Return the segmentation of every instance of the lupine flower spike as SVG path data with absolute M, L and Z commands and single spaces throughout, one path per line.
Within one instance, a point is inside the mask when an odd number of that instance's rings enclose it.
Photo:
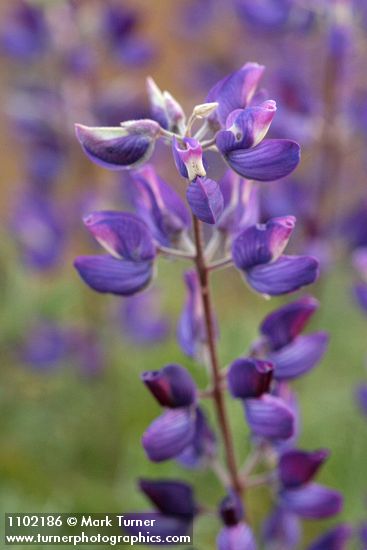
M 223 525 L 217 537 L 217 549 L 222 550 L 257 550 L 256 536 L 242 501 L 243 490 L 260 483 L 270 487 L 274 498 L 273 510 L 263 523 L 262 538 L 267 549 L 292 550 L 300 541 L 302 519 L 330 518 L 342 509 L 342 497 L 338 492 L 312 481 L 329 454 L 324 448 L 310 451 L 297 448 L 300 419 L 296 395 L 290 385 L 292 380 L 311 371 L 321 360 L 326 350 L 328 337 L 323 331 L 300 334 L 320 304 L 310 296 L 301 297 L 271 312 L 260 325 L 260 339 L 249 345 L 243 356 L 233 357 L 228 368 L 222 370 L 218 356 L 219 324 L 212 303 L 209 275 L 216 269 L 234 266 L 254 292 L 271 297 L 288 294 L 315 282 L 318 276 L 318 261 L 313 256 L 284 254 L 296 224 L 295 216 L 285 215 L 259 223 L 259 186 L 289 175 L 300 162 L 300 147 L 296 142 L 286 139 L 267 139 L 266 135 L 276 114 L 276 102 L 256 92 L 265 67 L 247 62 L 243 67 L 218 82 L 209 92 L 204 102 L 194 107 L 187 117 L 178 101 L 148 77 L 147 85 L 151 111 L 150 118 L 122 122 L 120 127 L 91 128 L 78 123 L 76 127 L 77 137 L 86 155 L 103 169 L 129 171 L 128 184 L 135 212 L 94 211 L 83 219 L 86 227 L 107 254 L 77 257 L 75 266 L 81 277 L 91 288 L 99 292 L 128 296 L 142 292 L 154 281 L 158 256 L 190 262 L 194 265 L 184 273 L 186 296 L 178 322 L 177 339 L 184 354 L 208 369 L 210 379 L 207 387 L 199 388 L 187 366 L 171 364 L 141 373 L 141 380 L 162 409 L 141 437 L 147 459 L 158 463 L 173 459 L 186 468 L 211 468 L 224 486 L 224 497 L 219 506 L 219 516 Z M 191 486 L 177 480 L 142 480 L 139 487 L 163 518 L 166 533 L 185 533 L 198 514 L 204 513 L 206 507 L 195 503 Z M 227 403 L 228 396 L 242 406 L 252 449 L 243 470 L 238 467 Z M 162 180 L 149 160 L 158 141 L 166 145 L 177 172 L 177 185 Z M 349 531 L 341 526 L 326 534 L 309 548 L 321 548 L 325 539 L 337 548 L 337 541 L 345 541 Z M 217 154 L 229 167 L 224 176 L 218 178 L 209 165 L 208 151 Z M 203 402 L 205 398 L 213 401 L 218 425 L 213 429 Z M 269 469 L 262 474 L 253 476 L 257 463 Z

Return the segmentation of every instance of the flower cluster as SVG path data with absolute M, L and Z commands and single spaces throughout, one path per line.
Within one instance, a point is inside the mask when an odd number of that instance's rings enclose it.
M 90 287 L 98 292 L 129 296 L 143 291 L 153 280 L 159 255 L 191 261 L 195 267 L 184 274 L 187 296 L 177 327 L 178 340 L 183 352 L 208 368 L 211 380 L 208 388 L 200 391 L 187 369 L 172 363 L 158 370 L 143 372 L 142 380 L 164 411 L 144 432 L 142 443 L 148 458 L 155 463 L 174 459 L 187 468 L 212 467 L 223 483 L 226 494 L 218 509 L 223 525 L 216 542 L 219 550 L 254 550 L 257 546 L 241 500 L 243 490 L 262 482 L 271 489 L 276 504 L 264 526 L 264 541 L 268 548 L 294 548 L 299 539 L 299 520 L 332 517 L 340 511 L 343 500 L 338 492 L 313 482 L 313 478 L 328 456 L 328 450 L 305 451 L 297 448 L 299 421 L 297 398 L 289 383 L 318 365 L 326 349 L 328 336 L 323 332 L 300 334 L 318 307 L 318 302 L 309 295 L 279 308 L 266 317 L 260 328 L 261 338 L 225 369 L 220 368 L 217 351 L 219 329 L 211 298 L 210 273 L 217 269 L 234 266 L 254 291 L 267 297 L 288 294 L 314 282 L 318 275 L 318 262 L 314 257 L 283 254 L 296 223 L 294 216 L 275 217 L 261 224 L 258 218 L 257 183 L 283 178 L 295 169 L 300 160 L 299 144 L 290 140 L 265 138 L 276 111 L 275 101 L 267 99 L 256 89 L 265 68 L 255 63 L 249 63 L 220 81 L 211 89 L 204 103 L 196 106 L 188 118 L 175 98 L 148 79 L 148 92 L 151 104 L 151 118 L 122 122 L 120 127 L 88 127 L 77 123 L 76 133 L 83 150 L 94 163 L 111 170 L 129 170 L 135 212 L 102 211 L 89 214 L 84 220 L 85 226 L 108 254 L 76 258 L 75 266 L 81 277 Z M 166 524 L 168 533 L 186 532 L 195 516 L 205 511 L 195 503 L 191 486 L 175 480 L 141 480 L 140 487 L 161 514 L 170 517 Z M 226 405 L 227 389 L 230 396 L 242 403 L 252 442 L 252 451 L 243 469 L 238 468 Z M 186 181 L 185 200 L 147 164 L 159 139 L 169 147 L 178 173 Z M 213 431 L 202 403 L 203 399 L 212 399 L 218 420 L 218 434 Z M 219 177 L 211 172 L 209 151 L 217 153 L 229 170 Z M 339 526 L 326 536 L 340 544 L 348 539 L 348 528 Z M 223 446 L 226 465 L 220 464 L 218 444 Z M 322 548 L 323 541 L 317 541 L 310 549 Z M 259 475 L 253 475 L 256 468 L 263 468 Z

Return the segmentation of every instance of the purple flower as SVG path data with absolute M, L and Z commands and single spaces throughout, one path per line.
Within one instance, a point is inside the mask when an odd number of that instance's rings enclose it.
M 44 270 L 51 268 L 60 262 L 64 248 L 65 240 L 65 231 L 62 224 L 61 218 L 55 207 L 54 203 L 49 198 L 43 197 L 38 193 L 33 192 L 25 192 L 16 203 L 11 222 L 10 228 L 19 247 L 24 263 L 28 266 L 34 269 Z
M 111 256 L 104 255 L 102 256 L 79 256 L 74 262 L 74 266 L 85 283 L 94 290 L 101 293 L 107 293 L 125 296 L 130 296 L 146 288 L 150 282 L 152 277 L 152 262 L 135 262 L 118 260 Z
M 16 137 L 24 146 L 25 158 L 25 169 L 28 181 L 43 194 L 53 185 L 65 163 L 67 152 L 65 138 L 60 131 L 55 113 L 60 111 L 63 107 L 62 99 L 58 93 L 46 86 L 27 85 L 17 87 L 8 103 L 8 115 L 15 131 Z
M 249 104 L 255 92 L 261 77 L 264 71 L 265 67 L 254 63 L 247 63 L 240 69 L 232 73 L 218 82 L 209 92 L 206 99 L 207 102 L 218 102 L 219 105 L 213 117 L 214 120 L 218 120 L 221 125 L 225 125 L 228 115 L 237 109 L 243 109 Z
M 149 346 L 166 340 L 170 331 L 170 323 L 168 318 L 160 312 L 158 297 L 153 289 L 134 296 L 128 297 L 121 301 L 118 314 L 118 321 L 121 325 L 123 336 L 135 344 Z
M 179 195 L 165 182 L 157 175 L 154 169 L 151 165 L 147 165 L 138 171 L 133 173 L 132 177 L 133 191 L 133 197 L 137 211 L 140 216 L 148 225 L 155 239 L 165 246 L 172 244 L 179 244 L 191 222 L 189 212 L 185 204 Z
M 253 398 L 244 400 L 244 408 L 247 421 L 254 436 L 262 437 L 270 440 L 287 439 L 293 435 L 294 431 L 294 416 L 291 410 L 283 400 L 272 395 L 264 394 L 256 399 Z
M 67 331 L 54 323 L 50 321 L 43 320 L 32 325 L 29 329 L 25 340 L 20 347 L 20 352 L 21 360 L 32 367 L 44 371 L 53 369 L 60 366 L 61 362 L 69 359 L 70 349 L 70 342 L 68 336 Z
M 272 351 L 277 351 L 293 341 L 299 335 L 319 306 L 319 302 L 311 296 L 305 296 L 277 309 L 269 314 L 263 321 L 260 326 L 260 332 L 266 339 L 266 341 Z
M 270 125 L 276 109 L 275 102 L 270 100 L 258 106 L 245 109 L 238 109 L 230 114 L 226 121 L 226 129 L 218 132 L 216 136 L 216 144 L 230 168 L 243 177 L 261 181 L 273 181 L 289 175 L 297 166 L 300 160 L 300 147 L 295 141 L 281 139 L 263 140 Z
M 152 78 L 147 78 L 147 89 L 151 107 L 152 118 L 158 122 L 162 128 L 167 129 L 173 132 L 184 133 L 186 118 L 182 108 L 178 102 L 172 97 L 170 93 L 166 91 L 162 92 Z
M 295 218 L 291 216 L 280 218 L 274 218 L 266 224 L 258 224 L 245 229 L 234 241 L 232 247 L 233 260 L 237 268 L 243 271 L 247 281 L 254 290 L 266 295 L 279 295 L 289 293 L 314 282 L 318 275 L 318 263 L 315 258 L 307 256 L 286 256 L 281 254 L 287 244 L 295 224 Z
M 228 170 L 219 182 L 220 189 L 222 194 L 224 203 L 223 212 L 216 225 L 217 229 L 232 234 L 238 234 L 244 229 L 258 222 L 259 218 L 259 208 L 258 193 L 256 187 L 250 182 L 243 179 L 231 170 Z
M 174 458 L 181 454 L 187 446 L 191 444 L 195 433 L 195 410 L 190 407 L 167 409 L 163 414 L 153 421 L 143 435 L 142 440 L 142 444 L 149 459 L 154 462 L 159 462 Z
M 293 448 L 297 443 L 299 437 L 301 421 L 300 417 L 299 402 L 296 393 L 291 388 L 289 383 L 282 381 L 277 381 L 273 389 L 273 395 L 279 398 L 284 402 L 291 412 L 293 416 L 293 433 L 288 439 L 275 441 L 274 444 L 279 454 Z
M 191 485 L 183 482 L 170 480 L 154 480 L 140 479 L 139 483 L 139 487 L 159 511 L 163 514 L 177 516 L 194 516 L 197 510 Z
M 151 280 L 153 271 L 153 260 L 155 253 L 155 248 L 147 226 L 136 215 L 117 212 L 106 211 L 92 214 L 84 219 L 87 227 L 93 235 L 111 255 L 99 256 L 84 256 L 76 258 L 74 265 L 82 279 L 93 289 L 102 293 L 109 293 L 127 296 L 134 294 L 145 288 Z
M 272 378 L 273 370 L 273 366 L 271 362 L 247 358 L 241 358 L 236 360 L 230 365 L 227 377 L 228 381 L 229 390 L 233 397 L 243 399 L 260 397 L 263 394 L 268 392 Z
M 293 70 L 286 69 L 277 72 L 274 84 L 275 84 L 274 94 L 277 98 L 278 102 L 281 107 L 272 127 L 273 135 L 278 136 L 286 135 L 295 140 L 308 145 L 314 140 L 315 130 L 318 126 L 318 103 L 316 100 L 314 91 L 309 79 L 303 78 Z
M 274 376 L 277 380 L 289 380 L 299 377 L 313 369 L 320 361 L 324 355 L 328 345 L 329 337 L 327 333 L 322 331 L 304 335 L 298 336 L 293 342 L 276 351 L 269 354 L 269 360 L 273 362 L 275 367 Z
M 99 334 L 92 330 L 77 330 L 73 329 L 70 335 L 72 355 L 75 360 L 77 368 L 82 376 L 88 378 L 88 379 L 100 376 L 105 369 L 106 361 L 104 350 L 99 339 Z
M 229 150 L 244 149 L 254 147 L 260 143 L 264 138 L 268 131 L 276 111 L 276 103 L 272 100 L 268 100 L 259 105 L 249 107 L 245 109 L 239 109 L 235 110 L 229 114 L 226 120 L 226 130 L 220 131 L 217 135 L 216 142 L 219 149 L 224 153 Z
M 232 254 L 233 260 L 237 268 L 243 270 L 247 270 L 261 264 L 265 264 L 277 260 L 281 255 L 287 245 L 295 225 L 296 220 L 292 215 L 287 217 L 275 218 L 264 224 L 256 224 L 244 230 L 234 241 L 232 247 Z
M 94 212 L 86 216 L 83 221 L 88 230 L 99 243 L 102 246 L 114 257 L 135 262 L 153 260 L 156 254 L 156 250 L 149 230 L 144 222 L 135 215 L 130 213 L 114 211 L 101 211 Z
M 142 380 L 160 404 L 164 407 L 172 408 L 187 407 L 195 403 L 196 399 L 196 386 L 191 376 L 188 371 L 179 365 L 168 365 L 158 371 L 147 371 L 142 374 Z
M 220 188 L 217 182 L 205 177 L 196 177 L 190 184 L 187 189 L 186 196 L 189 204 L 194 215 L 200 220 L 208 224 L 215 224 L 222 214 L 224 205 L 223 198 Z
M 287 29 L 303 30 L 307 30 L 310 26 L 314 19 L 312 12 L 300 7 L 292 0 L 261 0 L 255 3 L 250 0 L 235 0 L 235 4 L 238 15 L 242 19 L 249 24 L 249 28 L 255 31 L 261 30 L 268 31 L 276 31 L 283 32 Z
M 294 489 L 306 483 L 312 479 L 328 457 L 329 455 L 329 451 L 325 449 L 309 452 L 296 449 L 292 449 L 283 453 L 280 458 L 278 467 L 279 471 L 279 477 L 281 482 L 284 487 Z
M 188 484 L 180 481 L 172 480 L 161 480 L 139 479 L 139 489 L 146 495 L 157 511 L 157 525 L 160 531 L 155 534 L 162 536 L 176 536 L 185 535 L 188 531 L 192 524 L 193 519 L 197 513 L 197 506 L 194 499 L 193 488 Z M 148 527 L 151 533 L 152 528 Z M 139 527 L 140 532 L 142 527 Z
M 232 490 L 221 502 L 219 507 L 219 511 L 221 518 L 223 522 L 226 526 L 232 526 L 236 525 L 241 522 L 244 518 L 244 511 L 242 502 L 240 497 Z
M 196 468 L 205 467 L 210 460 L 216 455 L 217 447 L 216 437 L 210 426 L 204 413 L 200 407 L 196 407 L 196 412 L 195 429 L 192 441 L 177 457 L 178 462 L 187 468 Z
M 194 138 L 183 138 L 181 146 L 178 141 L 175 137 L 174 137 L 172 148 L 174 158 L 177 169 L 181 176 L 192 181 L 199 177 L 206 177 L 206 172 L 203 163 L 203 159 L 202 154 L 203 152 L 201 144 Z
M 254 345 L 253 352 L 256 356 L 260 355 L 265 357 L 274 364 L 274 378 L 278 380 L 289 380 L 301 376 L 316 366 L 322 358 L 327 348 L 328 336 L 325 332 L 316 332 L 302 336 L 300 333 L 319 306 L 319 302 L 310 296 L 306 296 L 272 312 L 265 318 L 260 327 L 262 339 Z
M 341 524 L 332 528 L 320 537 L 315 540 L 311 545 L 307 547 L 307 550 L 346 550 L 347 546 L 346 546 L 350 539 L 352 535 L 352 530 L 350 526 L 346 524 Z
M 308 483 L 301 487 L 294 489 L 285 489 L 280 492 L 280 503 L 285 509 L 305 519 L 320 519 L 332 517 L 340 512 L 342 508 L 343 501 L 342 497 L 338 491 L 331 489 L 315 483 Z
M 266 519 L 262 528 L 262 537 L 265 544 L 265 548 L 273 550 L 294 550 L 299 543 L 301 536 L 301 529 L 300 522 L 297 516 L 284 510 L 282 507 L 276 507 Z
M 207 332 L 204 318 L 204 314 L 202 301 L 197 273 L 192 270 L 185 272 L 184 278 L 187 290 L 187 298 L 177 326 L 177 336 L 180 346 L 184 353 L 190 357 L 194 357 L 202 360 L 206 357 L 207 339 Z M 213 320 L 214 323 L 216 327 L 216 320 Z
M 257 547 L 253 533 L 251 529 L 248 525 L 243 522 L 241 522 L 236 525 L 232 526 L 224 526 L 220 532 L 217 538 L 217 550 L 237 550 L 241 549 L 252 550 L 256 550 Z
M 219 508 L 219 512 L 224 525 L 217 538 L 217 546 L 218 550 L 234 550 L 242 548 L 249 550 L 256 550 L 256 545 L 253 533 L 249 527 L 244 522 L 244 512 L 242 503 L 240 498 L 233 490 L 221 501 Z
M 107 5 L 102 16 L 102 31 L 110 48 L 116 60 L 134 66 L 139 66 L 151 61 L 154 54 L 154 49 L 149 42 L 136 36 L 136 32 L 139 20 L 138 13 L 126 7 L 118 5 Z
M 9 55 L 25 62 L 33 61 L 46 52 L 49 44 L 49 33 L 44 15 L 43 9 L 27 2 L 28 1 L 20 0 L 12 11 L 8 13 L 3 22 L 0 32 L 0 48 Z
M 86 155 L 95 163 L 105 168 L 112 170 L 119 170 L 135 168 L 147 161 L 153 153 L 155 142 L 158 137 L 160 130 L 158 123 L 147 118 L 146 120 L 130 121 L 122 123 L 120 127 L 91 128 L 80 124 L 76 124 L 76 135 Z
M 153 395 L 162 406 L 169 409 L 153 422 L 143 435 L 143 446 L 148 456 L 152 461 L 157 462 L 177 457 L 191 446 L 188 454 L 197 454 L 202 450 L 201 446 L 207 444 L 202 440 L 207 437 L 209 429 L 202 411 L 196 408 L 197 390 L 194 382 L 188 371 L 179 365 L 169 365 L 158 371 L 148 371 L 143 373 L 141 378 Z M 197 456 L 198 462 L 203 456 Z M 188 463 L 190 461 L 187 455 Z
M 367 546 L 367 523 L 363 523 L 359 528 L 359 537 L 362 543 L 366 548 Z

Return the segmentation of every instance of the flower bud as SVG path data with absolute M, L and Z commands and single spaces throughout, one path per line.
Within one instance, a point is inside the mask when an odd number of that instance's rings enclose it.
M 186 117 L 184 112 L 181 106 L 173 96 L 165 90 L 163 94 L 165 107 L 170 125 L 170 130 L 174 132 L 183 133 L 185 128 Z
M 216 102 L 208 102 L 210 103 L 206 103 L 198 105 L 194 107 L 193 114 L 196 118 L 200 119 L 209 117 L 216 110 L 220 103 Z
M 184 482 L 173 480 L 161 480 L 139 479 L 139 487 L 159 511 L 163 514 L 171 516 L 194 516 L 196 512 L 196 506 L 192 486 Z
M 176 165 L 177 168 L 182 177 L 186 178 L 192 181 L 198 176 L 205 177 L 206 173 L 203 163 L 202 152 L 202 148 L 199 142 L 193 138 L 183 138 L 182 149 L 176 138 L 173 141 L 173 153 Z
M 157 140 L 160 130 L 159 124 L 155 121 L 146 119 L 146 120 L 129 121 L 121 124 L 121 127 L 89 127 L 78 124 L 75 125 L 77 138 L 81 144 L 84 151 L 92 161 L 105 168 L 112 170 L 120 170 L 134 168 L 147 161 L 153 152 L 156 138 Z
M 219 509 L 220 515 L 224 524 L 228 526 L 233 526 L 238 524 L 244 517 L 243 505 L 240 497 L 233 491 L 228 495 L 221 501 Z
M 268 392 L 272 378 L 273 370 L 274 368 L 271 362 L 267 361 L 258 360 L 250 358 L 241 358 L 236 360 L 230 365 L 228 373 L 228 382 L 229 390 L 233 397 L 243 399 L 260 397 L 264 393 Z
M 158 371 L 147 371 L 143 373 L 141 377 L 143 381 L 157 400 L 163 407 L 176 408 L 190 406 L 196 401 L 196 386 L 191 376 L 188 371 L 179 365 L 169 365 Z
M 282 485 L 287 488 L 296 488 L 310 481 L 315 475 L 319 469 L 328 457 L 330 453 L 327 449 L 321 449 L 313 452 L 309 452 L 296 449 L 292 449 L 283 453 L 279 460 L 279 477 Z

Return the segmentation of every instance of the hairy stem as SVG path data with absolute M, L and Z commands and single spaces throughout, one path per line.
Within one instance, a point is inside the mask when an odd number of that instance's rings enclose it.
M 194 216 L 193 222 L 195 241 L 197 252 L 195 260 L 196 269 L 198 274 L 200 285 L 208 342 L 208 348 L 212 375 L 213 393 L 213 399 L 215 404 L 217 416 L 225 451 L 226 462 L 232 487 L 237 493 L 241 494 L 243 490 L 236 463 L 232 436 L 230 429 L 223 391 L 223 386 L 215 340 L 215 328 L 213 322 L 213 310 L 209 282 L 209 269 L 205 261 L 204 246 L 202 235 L 202 228 L 199 220 Z

